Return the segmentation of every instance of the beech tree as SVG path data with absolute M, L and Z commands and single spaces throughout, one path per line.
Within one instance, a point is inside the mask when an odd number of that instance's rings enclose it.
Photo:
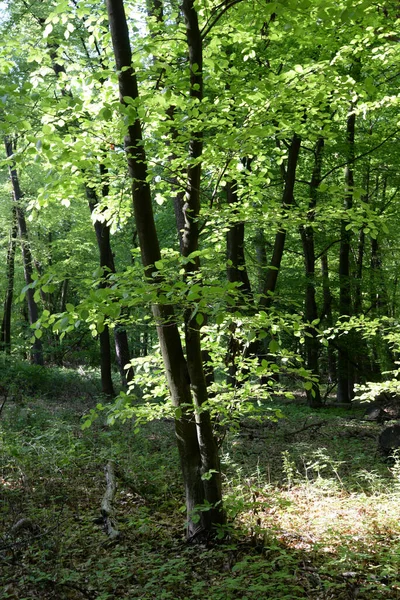
M 397 229 L 398 157 L 397 75 L 400 55 L 392 24 L 397 17 L 395 2 L 382 8 L 367 1 L 268 2 L 255 8 L 244 0 L 224 3 L 184 0 L 182 4 L 109 0 L 106 5 L 62 0 L 52 3 L 13 0 L 7 3 L 0 63 L 4 94 L 0 96 L 2 136 L 8 140 L 18 135 L 18 147 L 3 165 L 3 180 L 11 163 L 28 190 L 26 208 L 36 279 L 24 283 L 38 307 L 30 322 L 36 337 L 49 345 L 52 337 L 77 336 L 83 327 L 100 340 L 104 392 L 113 395 L 110 332 L 114 331 L 120 370 L 131 366 L 129 347 L 146 336 L 137 353 L 152 355 L 147 364 L 157 364 L 160 349 L 169 389 L 156 368 L 149 367 L 148 382 L 153 408 L 168 396 L 171 402 L 186 492 L 189 538 L 224 523 L 220 467 L 213 420 L 225 423 L 255 409 L 274 394 L 304 391 L 310 406 L 319 407 L 336 386 L 338 401 L 350 403 L 356 383 L 362 384 L 394 365 L 386 332 L 398 309 Z M 14 234 L 4 247 L 4 330 L 9 332 Z M 121 395 L 110 414 L 131 414 L 144 403 L 135 394 Z M 0 225 L 5 240 L 15 223 L 9 210 Z M 364 338 L 381 326 L 385 339 L 377 345 Z M 22 288 L 22 264 L 16 262 L 16 287 Z M 125 369 L 134 389 L 141 376 Z M 151 333 L 153 324 L 157 328 L 158 344 Z M 5 333 L 4 344 L 9 347 L 11 335 Z M 135 242 L 140 245 L 141 267 Z

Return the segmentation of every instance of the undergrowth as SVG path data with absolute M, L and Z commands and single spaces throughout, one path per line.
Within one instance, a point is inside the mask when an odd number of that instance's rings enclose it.
M 49 369 L 32 392 L 8 398 L 0 420 L 0 597 L 19 599 L 66 599 L 227 600 L 232 599 L 257 600 L 264 599 L 367 600 L 400 598 L 399 562 L 400 558 L 400 526 L 398 516 L 400 493 L 400 460 L 387 464 L 375 449 L 380 426 L 361 420 L 362 411 L 322 409 L 318 413 L 298 404 L 277 405 L 286 417 L 277 422 L 243 422 L 239 431 L 227 435 L 221 451 L 224 479 L 225 504 L 230 522 L 219 539 L 195 545 L 187 544 L 184 537 L 184 500 L 172 423 L 166 420 L 149 423 L 135 433 L 133 423 L 117 424 L 111 428 L 98 420 L 86 431 L 81 430 L 82 415 L 96 404 L 92 376 Z M 116 521 L 122 537 L 111 543 L 103 530 L 99 507 L 105 488 L 104 465 L 112 458 L 118 468 L 118 492 L 115 499 Z

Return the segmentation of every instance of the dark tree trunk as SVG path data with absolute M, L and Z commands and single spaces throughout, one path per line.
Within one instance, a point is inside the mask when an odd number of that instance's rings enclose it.
M 270 307 L 272 303 L 275 291 L 284 250 L 286 235 L 286 230 L 281 227 L 275 236 L 273 253 L 270 264 L 267 268 L 261 299 L 259 304 L 260 308 Z M 289 149 L 287 164 L 287 168 L 284 172 L 284 185 L 282 199 L 282 207 L 284 211 L 289 211 L 294 201 L 294 192 L 295 178 L 301 143 L 301 138 L 294 132 Z M 255 355 L 261 360 L 265 357 L 265 352 L 266 340 L 260 341 L 258 340 L 249 344 L 246 352 L 246 356 Z M 268 379 L 277 380 L 280 374 L 276 373 Z
M 268 268 L 266 280 L 263 292 L 263 296 L 260 303 L 263 306 L 269 306 L 271 302 L 272 297 L 275 292 L 277 282 L 283 254 L 285 248 L 286 230 L 282 227 L 275 236 L 275 240 L 270 267 Z M 299 156 L 301 141 L 300 137 L 295 133 L 290 144 L 285 179 L 285 186 L 283 190 L 282 203 L 283 210 L 289 210 L 293 203 L 293 196 L 297 164 Z
M 257 229 L 255 236 L 254 241 L 255 250 L 257 263 L 258 277 L 257 291 L 262 292 L 266 283 L 267 256 L 266 249 L 266 243 L 264 231 L 261 229 Z
M 276 234 L 271 262 L 267 272 L 266 280 L 263 291 L 263 296 L 260 302 L 261 306 L 269 306 L 275 291 L 285 244 L 286 234 L 286 230 L 282 227 Z M 294 133 L 289 149 L 285 178 L 285 182 L 282 200 L 282 206 L 285 211 L 290 209 L 293 203 L 294 197 L 293 198 L 296 171 L 301 143 L 300 137 Z
M 315 253 L 314 231 L 313 224 L 315 217 L 315 211 L 317 202 L 318 190 L 321 179 L 322 158 L 324 145 L 324 139 L 321 137 L 317 140 L 314 152 L 315 156 L 315 161 L 310 186 L 310 193 L 307 217 L 307 225 L 301 226 L 300 231 L 304 256 L 306 280 L 305 301 L 306 334 L 305 338 L 306 364 L 307 368 L 312 372 L 315 377 L 319 378 L 319 362 L 318 353 L 319 349 L 318 334 L 315 322 L 312 326 L 312 322 L 318 320 L 318 315 L 315 290 L 315 264 L 316 260 Z M 321 397 L 319 383 L 315 382 L 311 390 L 307 390 L 307 396 L 308 404 L 313 407 L 317 407 L 321 406 Z
M 23 196 L 20 186 L 17 172 L 14 164 L 10 163 L 9 169 L 13 192 L 13 199 L 15 204 L 18 227 L 18 231 L 21 244 L 24 275 L 26 285 L 33 284 L 32 273 L 32 266 L 33 262 L 29 244 L 28 235 L 24 211 L 21 203 Z M 32 288 L 28 288 L 26 294 L 28 309 L 29 321 L 30 325 L 34 324 L 38 319 L 39 314 L 37 304 L 34 297 L 34 292 Z M 41 339 L 36 338 L 32 346 L 32 362 L 39 365 L 44 365 L 42 345 Z M 6 157 L 11 158 L 14 153 L 11 139 L 5 138 Z
M 61 285 L 60 294 L 60 299 L 59 303 L 60 307 L 60 312 L 65 312 L 66 310 L 66 304 L 68 291 L 69 283 L 69 279 L 66 277 L 63 281 Z
M 382 269 L 382 258 L 378 238 L 373 238 L 371 241 L 370 276 L 370 293 L 371 309 L 374 316 L 389 315 L 389 304 L 390 304 L 384 276 Z M 386 206 L 387 176 L 383 177 L 382 190 L 382 199 L 381 203 L 382 207 Z
M 112 379 L 112 360 L 109 329 L 106 325 L 104 329 L 99 335 L 101 379 L 103 393 L 109 396 L 115 395 Z M 101 222 L 95 219 L 94 226 L 100 257 L 100 266 L 106 270 L 103 287 L 107 286 L 106 279 L 109 273 L 115 273 L 114 260 L 110 240 L 110 226 L 105 222 Z M 133 371 L 132 367 L 127 370 L 123 367 L 130 362 L 129 346 L 126 331 L 122 328 L 117 327 L 114 332 L 114 336 L 116 355 L 122 383 L 123 387 L 126 387 L 128 382 L 132 380 L 133 376 Z M 50 44 L 48 46 L 53 70 L 57 78 L 62 73 L 66 73 L 64 65 L 58 63 L 57 52 L 58 47 Z M 98 202 L 96 191 L 85 183 L 85 191 L 91 213 L 93 213 Z M 99 167 L 102 180 L 102 192 L 103 198 L 107 196 L 109 191 L 109 186 L 107 180 L 107 172 L 105 167 L 101 162 Z M 62 92 L 63 96 L 68 95 L 72 97 L 72 93 L 66 91 L 63 87 Z M 45 23 L 44 18 L 39 18 L 39 21 L 43 27 Z
M 11 350 L 11 320 L 14 285 L 14 275 L 16 243 L 18 233 L 17 214 L 15 203 L 12 207 L 12 224 L 11 224 L 6 263 L 6 290 L 4 304 L 4 308 L 1 331 L 1 349 L 10 355 Z
M 239 206 L 239 201 L 237 193 L 237 183 L 234 181 L 228 183 L 226 187 L 227 197 L 227 202 L 232 208 L 231 215 L 235 222 L 231 224 L 228 230 L 226 239 L 227 245 L 227 278 L 229 282 L 236 283 L 240 283 L 240 289 L 241 295 L 251 296 L 251 287 L 246 266 L 244 251 L 245 245 L 244 241 L 245 227 L 243 220 L 237 219 Z
M 187 362 L 184 356 L 173 307 L 169 305 L 154 304 L 153 311 L 172 401 L 176 409 L 175 429 L 186 493 L 188 536 L 192 538 L 203 531 L 209 531 L 214 524 L 224 522 L 218 454 L 212 432 L 208 411 L 197 410 L 207 397 L 207 393 L 199 343 L 200 333 L 197 324 L 187 318 L 185 325 L 187 344 Z M 143 142 L 141 121 L 137 118 L 128 128 L 125 143 L 129 172 L 132 179 L 133 204 L 143 264 L 151 281 L 157 282 L 160 277 L 155 265 L 161 258 L 159 243 L 152 210 L 151 193 L 147 175 L 147 161 Z M 122 0 L 107 0 L 109 22 L 117 69 L 119 73 L 120 102 L 125 105 L 125 97 L 139 99 L 136 74 L 132 66 L 132 57 L 128 29 Z M 200 180 L 200 167 L 189 167 L 184 232 L 182 242 L 188 255 L 197 247 L 196 231 L 197 221 L 193 216 L 198 214 L 197 198 L 191 196 L 192 190 L 199 190 Z M 201 47 L 196 12 L 191 2 L 184 2 L 182 9 L 186 17 L 190 65 L 197 63 L 199 74 L 202 70 Z M 201 137 L 193 135 L 190 151 L 192 157 L 201 156 L 202 146 Z M 208 501 L 213 507 L 207 511 L 201 511 L 195 516 L 196 508 Z M 194 80 L 200 76 L 191 70 L 191 94 L 195 93 Z M 198 94 L 202 94 L 200 77 Z M 195 404 L 195 419 L 193 419 L 193 404 Z M 216 473 L 209 472 L 217 466 Z
M 352 312 L 350 269 L 351 231 L 347 229 L 348 219 L 342 219 L 341 226 L 341 238 L 339 260 L 339 312 L 341 317 L 347 318 L 351 316 Z M 349 342 L 348 337 L 344 338 L 339 339 L 338 356 L 338 376 L 337 399 L 338 403 L 350 403 L 354 395 L 354 368 L 349 359 Z M 354 177 L 353 165 L 355 153 L 354 145 L 355 139 L 355 113 L 352 111 L 347 120 L 347 128 L 346 132 L 347 142 L 347 165 L 345 169 L 345 181 L 346 191 L 344 203 L 344 207 L 347 212 L 353 207 Z
M 241 284 L 237 290 L 238 295 L 236 306 L 232 307 L 233 312 L 240 307 L 241 304 L 251 297 L 251 286 L 247 271 L 244 250 L 244 242 L 245 226 L 243 221 L 239 220 L 230 224 L 226 237 L 227 257 L 227 278 L 230 283 L 236 283 Z M 243 355 L 243 346 L 237 338 L 235 334 L 235 325 L 232 323 L 230 336 L 228 344 L 227 355 L 225 361 L 228 368 L 228 374 L 227 383 L 233 387 L 237 386 L 237 357 Z M 228 205 L 232 207 L 231 213 L 233 220 L 238 216 L 238 203 L 237 186 L 236 182 L 229 182 L 226 187 Z
M 329 277 L 328 255 L 325 251 L 321 257 L 321 269 L 323 289 L 323 307 L 320 319 L 325 320 L 328 327 L 332 327 L 333 323 L 332 308 L 332 294 L 330 290 Z M 328 382 L 332 384 L 336 382 L 337 376 L 336 362 L 335 349 L 330 340 L 328 342 L 327 354 L 328 364 Z

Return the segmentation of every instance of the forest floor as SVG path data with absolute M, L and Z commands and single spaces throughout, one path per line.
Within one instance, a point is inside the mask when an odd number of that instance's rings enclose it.
M 82 430 L 82 415 L 96 404 L 95 383 L 83 371 L 77 384 L 77 373 L 58 370 L 47 376 L 44 389 L 38 376 L 28 393 L 7 400 L 0 418 L 0 599 L 106 600 L 111 599 L 291 600 L 295 599 L 334 600 L 400 600 L 400 459 L 387 463 L 377 451 L 377 438 L 382 426 L 362 420 L 363 408 L 346 411 L 331 407 L 313 411 L 297 403 L 273 405 L 281 409 L 285 417 L 277 421 L 244 421 L 238 431 L 228 433 L 221 448 L 225 502 L 229 520 L 223 539 L 189 545 L 184 538 L 185 509 L 172 423 L 165 420 L 146 424 L 135 433 L 133 423 L 117 423 L 111 428 L 98 419 L 88 430 Z M 106 485 L 104 468 L 111 459 L 118 469 L 118 487 L 114 502 L 119 537 L 111 542 L 104 530 L 100 508 Z

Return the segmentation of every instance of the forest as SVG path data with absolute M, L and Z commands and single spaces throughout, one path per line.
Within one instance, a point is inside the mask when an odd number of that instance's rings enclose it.
M 0 599 L 110 600 L 114 599 L 179 600 L 353 600 L 400 599 L 400 321 L 399 139 L 400 135 L 400 2 L 389 0 L 9 0 L 0 2 L 0 202 Z

